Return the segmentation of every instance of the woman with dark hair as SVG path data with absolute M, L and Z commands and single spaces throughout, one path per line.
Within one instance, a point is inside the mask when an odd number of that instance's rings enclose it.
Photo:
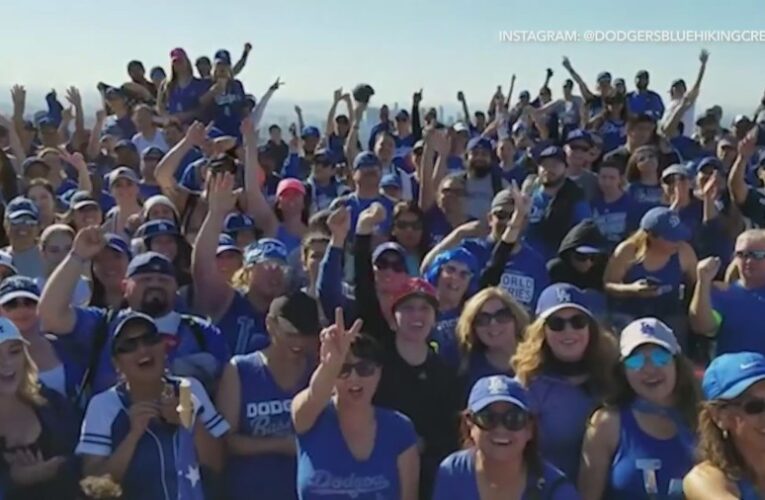
M 209 91 L 213 94 L 212 105 L 212 114 L 214 126 L 221 130 L 224 134 L 234 137 L 240 137 L 240 123 L 245 114 L 246 93 L 240 80 L 234 78 L 234 74 L 232 70 L 230 53 L 226 50 L 218 50 L 215 55 L 212 78 L 212 84 Z
M 536 319 L 527 327 L 524 339 L 518 346 L 511 361 L 518 380 L 529 390 L 532 407 L 539 423 L 542 456 L 557 466 L 570 478 L 578 477 L 581 447 L 589 416 L 609 390 L 613 368 L 618 358 L 614 338 L 598 324 L 589 308 L 583 291 L 571 285 L 559 283 L 549 286 L 541 293 L 536 310 Z
M 505 375 L 494 375 L 479 379 L 471 388 L 467 409 L 462 413 L 462 425 L 464 449 L 448 456 L 441 464 L 438 472 L 433 500 L 482 500 L 492 498 L 507 498 L 562 500 L 578 500 L 579 496 L 573 485 L 562 472 L 541 458 L 538 449 L 538 439 L 539 431 L 532 410 L 530 396 L 520 383 Z
M 273 210 L 270 206 L 260 190 L 253 190 L 251 198 L 255 203 L 252 209 L 252 218 L 257 226 L 262 232 L 263 238 L 274 238 L 282 242 L 290 254 L 299 248 L 302 237 L 308 232 L 308 206 L 306 202 L 306 188 L 302 182 L 294 178 L 286 178 L 279 182 L 276 193 L 276 200 Z
M 595 500 L 615 498 L 626 500 L 646 500 L 658 497 L 682 499 L 682 479 L 693 466 L 697 410 L 700 394 L 691 362 L 684 356 L 673 332 L 667 325 L 654 318 L 641 318 L 628 325 L 622 332 L 620 338 L 621 363 L 615 367 L 614 376 L 615 391 L 593 415 L 584 440 L 579 476 L 579 488 L 584 499 Z
M 165 80 L 158 93 L 157 108 L 160 114 L 169 115 L 182 123 L 190 123 L 195 119 L 199 117 L 201 109 L 206 102 L 212 101 L 208 97 L 211 81 L 200 79 L 194 77 L 191 63 L 184 49 L 175 47 L 170 54 L 172 65 L 170 78 Z
M 77 191 L 71 197 L 69 201 L 69 209 L 64 216 L 64 221 L 67 223 L 77 232 L 87 227 L 95 225 L 100 226 L 103 222 L 103 212 L 98 202 L 92 196 L 88 191 Z
M 425 216 L 416 201 L 402 201 L 394 204 L 393 215 L 393 223 L 391 233 L 391 240 L 400 244 L 406 251 L 406 263 L 408 272 L 412 276 L 418 276 L 422 260 L 428 252 L 431 245 L 430 236 L 424 225 Z
M 699 415 L 700 461 L 682 481 L 686 500 L 760 500 L 765 490 L 765 462 L 762 458 L 765 453 L 765 438 L 762 431 L 763 414 L 765 410 L 765 355 L 748 351 L 721 355 L 714 359 L 705 372 L 702 385 L 706 401 L 702 403 Z
M 151 220 L 140 226 L 136 232 L 135 237 L 142 240 L 145 251 L 153 251 L 164 255 L 172 261 L 176 274 L 176 278 L 179 288 L 191 284 L 192 280 L 190 272 L 191 254 L 192 250 L 190 244 L 183 238 L 175 224 L 169 220 Z
M 171 220 L 178 227 L 180 227 L 180 218 L 176 207 L 170 199 L 163 195 L 153 195 L 145 201 L 141 215 L 141 223 L 153 220 Z
M 68 254 L 71 250 L 75 234 L 74 230 L 70 226 L 63 224 L 54 224 L 43 230 L 39 240 L 39 249 L 44 265 L 43 274 L 34 278 L 35 283 L 40 290 L 43 290 L 48 279 L 53 272 Z M 72 296 L 72 305 L 81 306 L 85 306 L 91 301 L 91 290 L 85 278 L 80 276 Z
M 646 145 L 638 148 L 630 155 L 626 169 L 626 177 L 629 184 L 627 191 L 641 207 L 643 213 L 663 203 L 663 193 L 660 181 L 658 149 L 654 146 Z
M 39 221 L 40 229 L 43 230 L 47 227 L 55 223 L 57 219 L 56 206 L 57 202 L 53 188 L 47 179 L 38 178 L 29 182 L 24 191 L 24 196 L 32 200 L 38 209 L 39 215 Z
M 626 142 L 626 124 L 628 115 L 627 104 L 624 96 L 620 94 L 615 94 L 604 98 L 605 108 L 588 122 L 587 128 L 596 132 L 603 140 L 603 146 L 602 150 L 604 154 L 614 150 Z
M 128 243 L 116 234 L 105 234 L 106 243 L 103 249 L 93 258 L 90 272 L 92 279 L 92 290 L 90 306 L 102 308 L 121 309 L 124 301 L 123 283 L 129 262 L 132 257 Z
M 374 406 L 372 401 L 381 377 L 383 355 L 377 343 L 369 337 L 359 334 L 363 323 L 358 319 L 350 329 L 346 329 L 342 311 L 338 308 L 335 313 L 335 324 L 320 333 L 321 344 L 319 364 L 310 380 L 309 386 L 294 397 L 291 407 L 294 430 L 297 435 L 298 453 L 297 486 L 299 498 L 306 500 L 329 498 L 396 498 L 402 500 L 414 500 L 418 498 L 419 459 L 416 434 L 410 420 L 399 412 Z

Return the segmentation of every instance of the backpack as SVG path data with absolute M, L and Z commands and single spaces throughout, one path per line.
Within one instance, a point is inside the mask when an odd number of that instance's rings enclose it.
M 89 400 L 92 395 L 92 384 L 100 359 L 101 353 L 107 342 L 109 334 L 109 327 L 120 311 L 119 309 L 109 308 L 95 329 L 92 343 L 92 347 L 86 368 L 81 380 L 76 389 L 74 397 L 74 402 L 78 408 L 85 409 Z M 179 325 L 186 324 L 190 329 L 201 351 L 207 351 L 207 345 L 202 328 L 202 323 L 200 319 L 192 315 L 184 314 L 180 314 L 181 320 Z

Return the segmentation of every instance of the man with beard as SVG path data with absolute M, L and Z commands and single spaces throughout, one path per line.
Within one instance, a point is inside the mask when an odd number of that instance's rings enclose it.
M 647 114 L 657 121 L 662 117 L 665 109 L 662 99 L 657 93 L 648 89 L 649 81 L 649 73 L 645 70 L 641 70 L 636 74 L 635 83 L 637 90 L 630 92 L 627 96 L 628 109 L 630 113 L 639 114 Z
M 10 246 L 6 249 L 12 258 L 12 264 L 17 270 L 19 274 L 35 278 L 43 274 L 44 264 L 37 243 L 37 239 L 40 233 L 38 209 L 30 199 L 22 197 L 16 197 L 6 206 L 5 221 L 5 230 L 9 240 Z
M 528 243 L 543 256 L 546 261 L 554 256 L 563 238 L 574 225 L 591 216 L 591 211 L 583 192 L 567 175 L 565 151 L 556 146 L 548 146 L 537 155 L 538 171 L 538 180 L 531 193 L 531 206 L 528 218 Z
M 465 179 L 467 204 L 466 209 L 468 217 L 482 220 L 491 208 L 491 201 L 496 193 L 510 185 L 503 179 L 501 169 L 495 167 L 493 163 L 493 146 L 489 139 L 482 137 L 475 137 L 468 142 L 467 172 L 461 174 Z
M 41 326 L 42 330 L 61 337 L 61 345 L 71 353 L 83 376 L 80 393 L 88 396 L 109 388 L 118 380 L 110 358 L 112 333 L 122 316 L 131 310 L 145 313 L 153 318 L 162 334 L 167 348 L 170 371 L 176 375 L 193 376 L 208 386 L 213 383 L 230 357 L 220 330 L 203 319 L 178 313 L 175 309 L 177 287 L 172 261 L 155 252 L 147 252 L 134 257 L 129 264 L 123 285 L 124 293 L 123 307 L 119 312 L 96 308 L 71 306 L 70 300 L 79 277 L 105 245 L 104 234 L 98 226 L 89 226 L 76 235 L 71 251 L 51 275 L 42 293 L 39 305 Z

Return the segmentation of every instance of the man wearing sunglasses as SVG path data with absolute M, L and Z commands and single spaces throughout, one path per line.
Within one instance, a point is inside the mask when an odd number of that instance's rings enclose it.
M 708 336 L 716 339 L 716 355 L 741 351 L 765 352 L 765 338 L 761 333 L 762 313 L 765 303 L 765 231 L 757 229 L 745 231 L 736 240 L 733 263 L 738 273 L 738 279 L 728 284 L 713 281 L 721 268 L 721 259 L 717 257 L 709 257 L 700 261 L 697 267 L 697 280 L 689 310 L 691 327 L 696 334 Z
M 217 377 L 230 356 L 221 332 L 207 321 L 178 313 L 176 307 L 178 287 L 172 262 L 163 255 L 153 252 L 146 252 L 135 257 L 130 261 L 124 282 L 124 309 L 140 312 L 154 318 L 163 336 L 168 352 L 168 360 L 176 374 L 191 375 L 210 383 Z M 75 238 L 71 251 L 51 275 L 42 293 L 39 306 L 42 331 L 73 339 L 82 369 L 93 370 L 90 386 L 94 394 L 114 384 L 118 377 L 109 358 L 109 340 L 116 324 L 115 314 L 103 309 L 72 306 L 70 300 L 79 277 L 90 262 L 104 247 L 106 242 L 102 230 L 95 225 L 80 231 Z
M 23 197 L 16 197 L 7 204 L 5 215 L 5 230 L 9 240 L 9 246 L 5 250 L 12 256 L 12 263 L 19 274 L 34 278 L 42 275 L 44 270 L 44 263 L 36 242 L 40 234 L 39 217 L 39 212 L 35 204 L 30 199 Z

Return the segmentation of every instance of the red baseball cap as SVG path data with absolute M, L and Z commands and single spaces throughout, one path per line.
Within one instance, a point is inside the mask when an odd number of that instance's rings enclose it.
M 174 61 L 182 59 L 188 59 L 187 55 L 184 49 L 182 48 L 174 48 L 170 53 L 171 60 Z
M 439 306 L 435 288 L 428 282 L 422 278 L 409 278 L 402 288 L 396 294 L 393 302 L 391 308 L 394 312 L 398 305 L 412 297 L 420 297 L 426 299 L 433 307 L 437 311 Z
M 279 182 L 277 187 L 276 194 L 277 198 L 282 196 L 285 193 L 289 191 L 296 191 L 303 195 L 307 194 L 306 193 L 306 189 L 304 185 L 300 180 L 293 178 L 289 178 L 287 179 L 283 179 Z

